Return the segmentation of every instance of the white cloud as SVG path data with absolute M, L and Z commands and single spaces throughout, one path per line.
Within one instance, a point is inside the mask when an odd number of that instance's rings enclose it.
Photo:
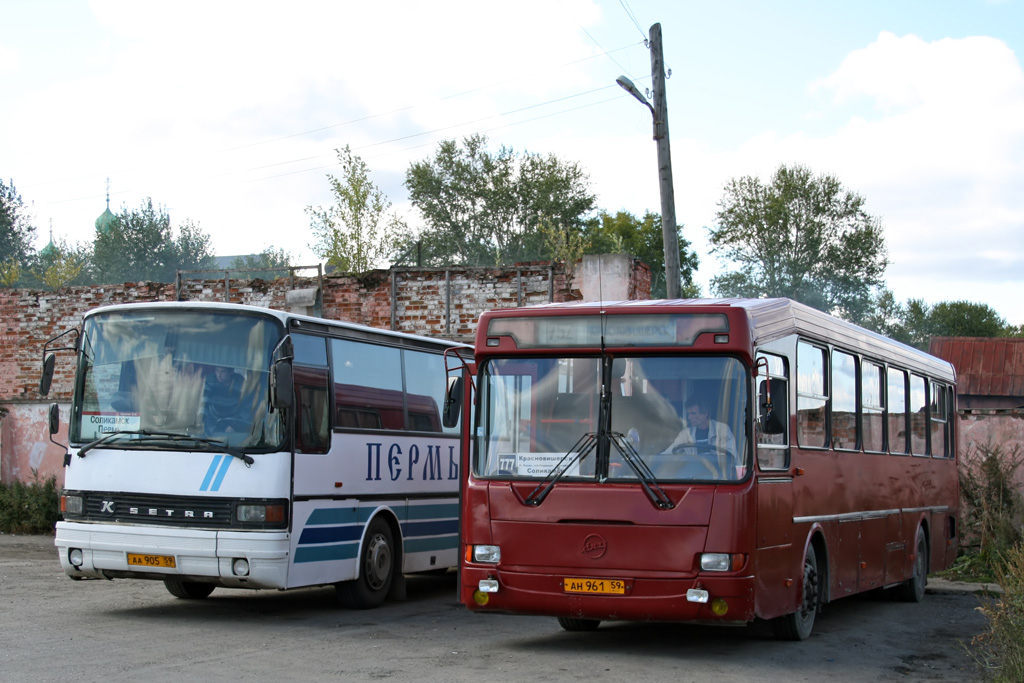
M 17 51 L 4 45 L 0 44 L 0 73 L 11 72 L 17 71 L 20 65 L 20 57 Z

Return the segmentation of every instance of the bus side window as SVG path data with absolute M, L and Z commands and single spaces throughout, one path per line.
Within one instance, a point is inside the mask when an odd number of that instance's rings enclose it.
M 328 374 L 326 338 L 292 333 L 294 349 L 293 370 L 297 403 L 296 407 L 297 451 L 308 453 L 327 453 L 330 443 L 329 397 L 327 388 L 328 382 Z
M 930 404 L 929 409 L 931 433 L 931 453 L 933 457 L 944 458 L 948 456 L 947 439 L 947 410 L 948 402 L 946 397 L 947 387 L 931 381 L 930 386 Z
M 916 455 L 928 455 L 927 397 L 927 386 L 925 378 L 911 373 L 910 380 L 909 405 L 911 432 L 911 454 Z
M 907 397 L 906 386 L 907 381 L 906 372 L 897 368 L 889 367 L 887 371 L 887 440 L 889 452 L 893 454 L 905 454 L 909 453 L 908 442 L 909 433 L 908 426 Z
M 797 418 L 798 441 L 800 446 L 822 448 L 827 447 L 829 443 L 829 434 L 826 421 L 829 401 L 828 388 L 828 354 L 827 350 L 799 341 L 797 348 L 797 389 L 798 395 Z
M 759 359 L 766 359 L 769 377 L 758 377 L 758 418 L 756 426 L 756 442 L 758 466 L 762 469 L 786 469 L 789 465 L 789 432 L 790 416 L 788 406 L 788 383 L 785 377 L 785 362 L 781 357 L 760 354 Z

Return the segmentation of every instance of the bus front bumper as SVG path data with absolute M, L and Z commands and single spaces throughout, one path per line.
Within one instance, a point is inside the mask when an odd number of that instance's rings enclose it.
M 289 555 L 289 534 L 285 532 L 247 532 L 181 529 L 152 526 L 57 522 L 55 543 L 65 575 L 74 579 L 97 578 L 107 579 L 126 578 L 161 580 L 199 581 L 225 587 L 278 589 L 286 587 Z
M 748 623 L 755 618 L 754 596 L 755 582 L 753 576 L 712 576 L 701 574 L 693 578 L 634 578 L 623 576 L 616 578 L 588 578 L 572 571 L 558 574 L 501 571 L 493 567 L 484 569 L 462 565 L 461 601 L 472 611 L 513 613 L 601 620 L 697 622 L 714 622 L 724 624 Z M 589 589 L 612 590 L 612 581 L 622 582 L 622 593 L 583 592 Z

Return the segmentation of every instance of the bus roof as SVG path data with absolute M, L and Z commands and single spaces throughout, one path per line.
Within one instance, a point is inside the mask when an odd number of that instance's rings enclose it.
M 751 299 L 735 298 L 709 299 L 700 299 L 567 302 L 508 309 L 498 309 L 486 312 L 481 318 L 480 330 L 484 330 L 486 319 L 492 317 L 579 315 L 594 315 L 602 313 L 613 315 L 723 312 L 723 309 L 742 309 L 747 317 L 751 334 L 751 346 L 757 346 L 794 334 L 810 340 L 833 343 L 866 356 L 896 362 L 910 369 L 915 369 L 949 381 L 955 381 L 955 370 L 951 364 L 917 349 L 795 301 L 784 298 Z
M 214 302 L 186 301 L 156 301 L 109 305 L 92 309 L 85 314 L 85 318 L 103 313 L 169 309 L 184 311 L 236 312 L 276 318 L 289 329 L 304 326 L 308 329 L 317 325 L 348 330 L 354 332 L 419 342 L 427 342 L 441 346 L 466 349 L 472 349 L 469 345 L 445 339 L 377 328 L 358 323 L 321 318 L 251 305 Z

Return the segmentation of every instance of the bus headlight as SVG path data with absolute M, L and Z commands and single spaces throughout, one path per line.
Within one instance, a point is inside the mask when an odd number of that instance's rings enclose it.
M 84 564 L 83 552 L 80 548 L 72 548 L 68 550 L 68 560 L 71 565 L 75 567 L 80 567 Z
M 235 558 L 232 563 L 232 572 L 237 576 L 248 576 L 249 572 L 249 564 L 247 560 L 243 558 Z
M 700 567 L 702 571 L 715 572 L 728 572 L 739 571 L 745 563 L 745 554 L 715 553 L 703 553 L 700 557 Z
M 68 495 L 66 494 L 61 496 L 60 501 L 60 511 L 65 514 L 80 515 L 83 513 L 83 497 L 79 495 Z
M 501 559 L 501 554 L 500 547 L 495 545 L 476 545 L 472 547 L 472 558 L 475 562 L 495 564 L 499 563 Z
M 256 523 L 281 523 L 284 519 L 284 505 L 256 504 L 239 504 L 236 509 L 236 516 L 239 522 Z

